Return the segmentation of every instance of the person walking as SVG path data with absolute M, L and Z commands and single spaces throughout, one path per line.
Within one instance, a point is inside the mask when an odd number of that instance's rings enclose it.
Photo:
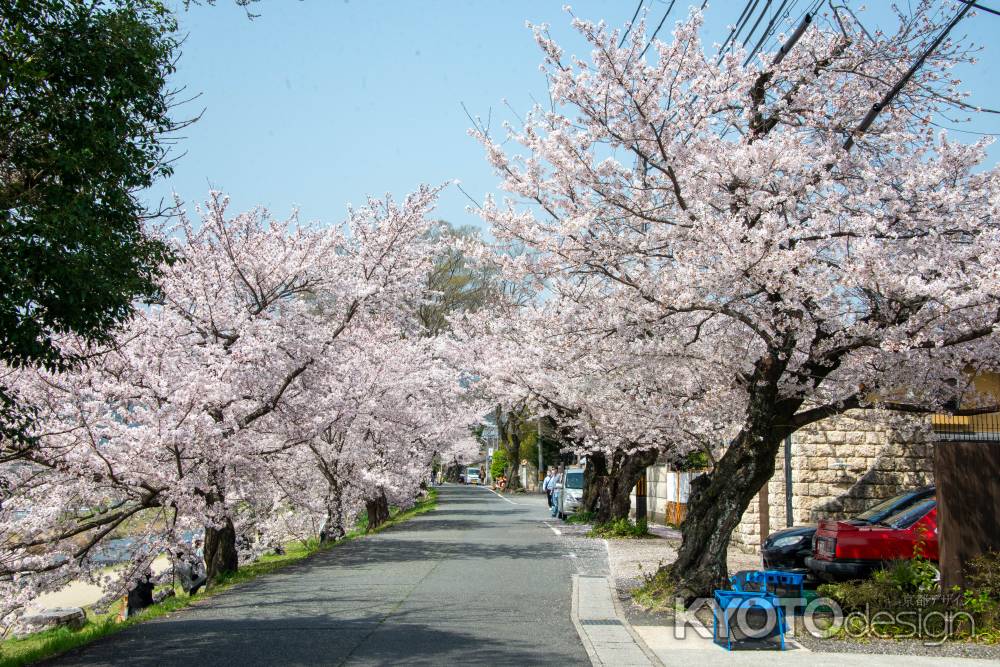
M 552 504 L 552 492 L 551 483 L 553 471 L 550 467 L 546 472 L 542 487 L 546 494 L 547 498 L 547 506 L 551 508 Z
M 562 476 L 560 472 L 555 472 L 550 482 L 552 493 L 551 516 L 558 517 L 559 511 L 560 484 L 562 480 Z

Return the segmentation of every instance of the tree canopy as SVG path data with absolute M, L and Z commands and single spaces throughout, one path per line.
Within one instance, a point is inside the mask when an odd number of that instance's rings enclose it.
M 139 0 L 111 3 L 100 0 L 17 0 L 0 5 L 0 125 L 6 129 L 0 137 L 0 358 L 12 366 L 40 365 L 57 370 L 73 360 L 59 345 L 59 337 L 71 332 L 91 341 L 107 341 L 110 331 L 132 316 L 134 299 L 154 293 L 158 267 L 167 258 L 166 245 L 146 234 L 143 222 L 152 215 L 136 194 L 171 171 L 166 138 L 180 126 L 170 115 L 173 98 L 166 85 L 178 48 L 173 17 L 158 1 Z M 4 407 L 0 425 L 8 436 L 20 431 L 13 395 L 0 384 Z

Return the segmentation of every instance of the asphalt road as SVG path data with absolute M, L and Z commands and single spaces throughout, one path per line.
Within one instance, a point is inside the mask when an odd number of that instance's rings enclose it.
M 543 497 L 520 497 L 515 506 L 481 487 L 442 486 L 437 509 L 377 535 L 347 543 L 298 564 L 240 586 L 167 617 L 142 624 L 55 660 L 58 665 L 258 665 L 324 664 L 339 665 L 543 664 L 582 665 L 590 663 L 570 619 L 571 576 L 583 561 L 541 519 L 547 518 Z

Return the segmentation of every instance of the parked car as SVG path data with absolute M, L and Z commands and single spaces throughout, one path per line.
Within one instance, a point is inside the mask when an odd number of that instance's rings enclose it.
M 805 561 L 808 568 L 820 579 L 833 581 L 865 578 L 892 560 L 912 559 L 918 551 L 930 561 L 938 561 L 938 547 L 936 497 L 930 496 L 910 505 L 877 523 L 858 525 L 849 521 L 826 520 L 820 522 L 815 533 L 812 553 Z
M 765 541 L 762 550 L 763 564 L 765 569 L 782 570 L 806 574 L 812 574 L 804 561 L 813 554 L 813 538 L 816 532 L 816 526 L 799 526 L 780 530 L 770 534 Z M 847 522 L 860 526 L 877 524 L 916 502 L 935 497 L 935 486 L 926 486 L 906 491 L 875 505 Z
M 558 493 L 556 508 L 556 516 L 564 519 L 582 505 L 584 473 L 583 467 L 571 467 L 565 469 L 563 480 L 555 486 Z
M 479 469 L 470 467 L 467 470 L 464 476 L 464 483 L 469 484 L 476 485 L 480 483 Z

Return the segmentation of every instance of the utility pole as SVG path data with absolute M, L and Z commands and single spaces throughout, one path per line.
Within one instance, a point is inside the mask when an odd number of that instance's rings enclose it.
M 537 475 L 539 484 L 544 479 L 543 462 L 542 437 L 542 432 L 541 423 L 542 419 L 539 415 L 537 418 L 537 450 L 538 468 Z
M 792 482 L 793 484 L 791 460 L 792 436 L 788 435 L 785 439 L 784 446 L 784 474 L 786 527 L 793 527 L 793 503 L 792 499 L 793 493 Z

